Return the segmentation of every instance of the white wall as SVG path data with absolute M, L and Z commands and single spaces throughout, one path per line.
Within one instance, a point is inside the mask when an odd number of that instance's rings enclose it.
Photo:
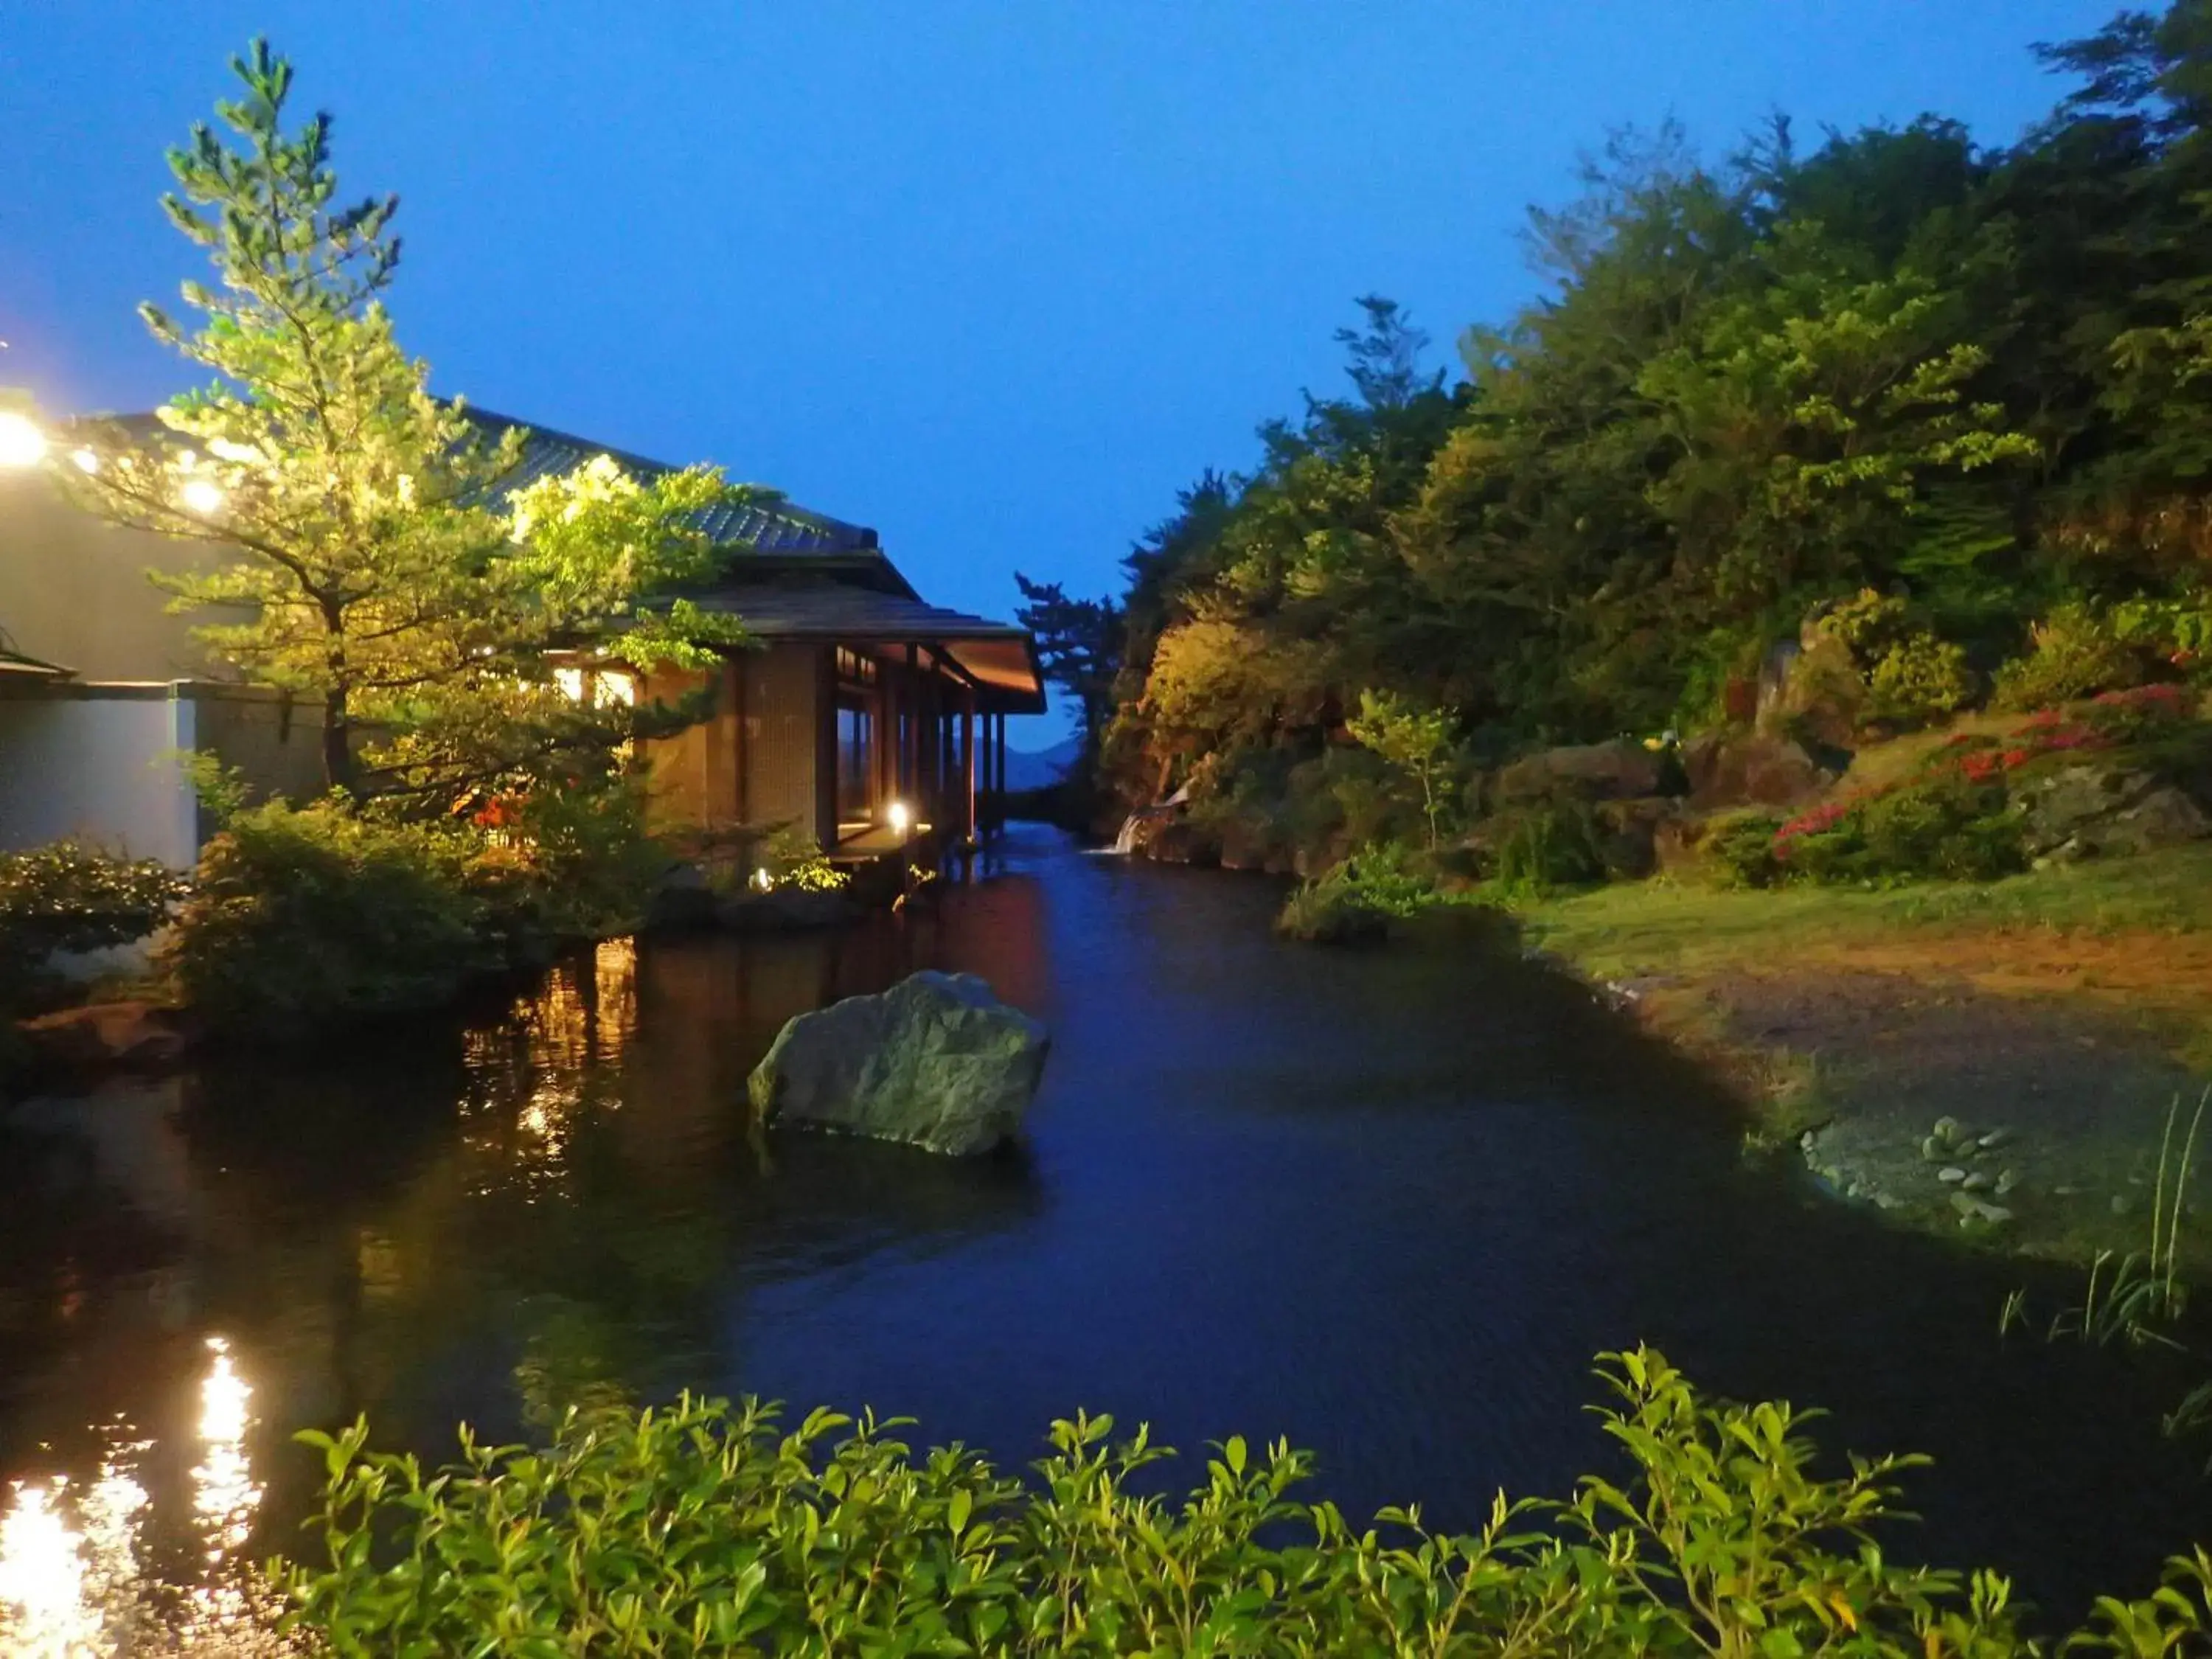
M 75 835 L 134 858 L 155 858 L 182 870 L 195 864 L 198 848 L 197 800 L 173 754 L 194 744 L 194 704 L 162 690 L 155 695 L 0 697 L 0 850 L 22 849 Z

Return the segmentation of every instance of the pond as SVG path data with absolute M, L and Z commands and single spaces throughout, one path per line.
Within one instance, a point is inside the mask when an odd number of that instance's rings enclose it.
M 1737 1118 L 1708 1081 L 1553 974 L 1474 940 L 1337 954 L 1272 939 L 1274 883 L 1089 857 L 1049 830 L 1017 829 L 985 881 L 945 891 L 934 910 L 838 936 L 609 943 L 509 1012 L 283 1063 L 240 1060 L 17 1107 L 0 1134 L 0 1601 L 63 1646 L 252 1650 L 257 1600 L 240 1564 L 297 1543 L 319 1471 L 289 1433 L 368 1413 L 380 1443 L 443 1452 L 459 1419 L 506 1437 L 580 1392 L 744 1392 L 916 1416 L 929 1443 L 959 1438 L 1023 1462 L 1054 1416 L 1103 1409 L 1188 1450 L 1234 1431 L 1315 1448 L 1323 1490 L 1354 1511 L 1412 1499 L 1447 1526 L 1477 1522 L 1493 1492 L 1558 1494 L 1608 1455 L 1587 1413 L 1595 1353 L 1647 1339 L 1714 1391 L 1827 1406 L 1830 1446 L 1934 1454 L 1911 1492 L 1923 1521 L 1896 1548 L 1947 1565 L 1996 1565 L 2056 1616 L 2072 1617 L 2094 1589 L 2146 1589 L 2162 1555 L 2212 1531 L 2202 1453 L 2160 1437 L 2174 1367 L 1997 1334 L 2005 1292 L 2031 1281 L 2049 1307 L 2071 1284 L 1903 1233 L 1812 1194 L 1783 1164 L 1745 1158 Z M 1053 1028 L 1054 1047 L 1022 1153 L 968 1164 L 850 1141 L 746 1134 L 743 1079 L 788 1016 L 927 965 L 970 969 Z

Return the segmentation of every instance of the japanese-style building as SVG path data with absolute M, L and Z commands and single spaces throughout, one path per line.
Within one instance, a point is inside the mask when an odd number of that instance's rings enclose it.
M 690 597 L 703 609 L 736 615 L 758 647 L 729 652 L 717 672 L 714 715 L 675 738 L 646 744 L 653 816 L 659 826 L 713 830 L 799 824 L 836 860 L 875 857 L 924 832 L 945 843 L 996 828 L 1004 790 L 1006 716 L 1046 711 L 1035 645 L 1025 629 L 928 605 L 885 555 L 876 532 L 778 501 L 714 511 L 699 526 L 727 553 L 725 577 Z M 541 428 L 531 428 L 518 484 L 570 470 L 604 453 L 642 477 L 669 470 L 664 465 Z M 698 688 L 699 674 L 656 672 L 641 687 L 582 665 L 565 672 L 580 694 L 674 698 Z M 475 418 L 495 431 L 514 422 L 479 410 Z
M 1002 819 L 1006 717 L 1046 708 L 1034 643 L 1024 629 L 928 605 L 884 553 L 875 532 L 776 501 L 713 511 L 698 526 L 726 553 L 723 576 L 690 598 L 703 608 L 736 615 L 753 641 L 708 672 L 634 673 L 580 659 L 559 670 L 573 696 L 670 698 L 713 684 L 712 715 L 675 737 L 642 744 L 652 821 L 659 830 L 745 834 L 796 825 L 835 860 L 854 862 L 896 850 L 915 838 L 939 848 L 993 830 Z M 233 672 L 211 662 L 143 572 L 205 563 L 209 548 L 103 524 L 67 504 L 44 478 L 20 474 L 4 479 L 7 512 L 0 541 L 0 845 L 76 831 L 188 863 L 197 835 L 138 829 L 137 817 L 174 818 L 133 798 L 128 823 L 116 821 L 118 778 L 144 794 L 147 743 L 191 747 L 162 734 L 89 744 L 76 732 L 117 725 L 125 703 L 157 699 L 181 711 L 162 731 L 214 732 L 216 708 L 249 771 L 295 789 L 320 740 L 309 708 L 252 706 Z M 607 454 L 641 477 L 673 469 L 545 428 L 531 427 L 514 487 Z M 494 434 L 520 422 L 473 410 Z

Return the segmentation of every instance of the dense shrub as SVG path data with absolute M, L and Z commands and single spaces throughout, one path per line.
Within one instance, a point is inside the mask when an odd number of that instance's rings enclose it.
M 2146 677 L 2145 653 L 2121 636 L 2112 619 L 2081 603 L 2072 602 L 2058 606 L 2033 629 L 2029 651 L 2001 667 L 1994 685 L 1994 700 L 2001 708 L 2028 711 L 2136 685 Z
M 499 842 L 508 852 L 520 853 L 531 923 L 547 941 L 628 932 L 640 925 L 671 862 L 671 854 L 646 830 L 644 792 L 632 784 L 619 784 L 571 789 L 540 786 L 519 800 Z
M 132 942 L 161 927 L 184 896 L 186 884 L 178 874 L 157 860 L 130 860 L 81 841 L 67 839 L 42 847 L 0 855 L 0 970 L 34 963 L 56 952 L 81 952 Z
M 278 801 L 237 814 L 204 850 L 193 889 L 160 957 L 180 997 L 212 1024 L 301 1033 L 325 1021 L 429 1009 L 451 1001 L 475 978 L 507 965 L 514 944 L 508 931 L 532 904 L 536 885 L 524 856 L 492 848 L 463 826 L 379 823 L 328 803 L 295 809 Z
M 1972 702 L 1977 688 L 1963 648 L 1924 632 L 1911 635 L 1887 649 L 1868 672 L 1869 710 L 1875 717 L 1901 727 L 1922 727 Z
M 1277 918 L 1276 929 L 1286 936 L 1317 943 L 1351 943 L 1382 937 L 1390 921 L 1408 919 L 1448 900 L 1430 872 L 1418 866 L 1403 848 L 1395 843 L 1376 843 L 1341 861 L 1316 880 L 1304 883 L 1289 896 Z
M 1492 879 L 1509 890 L 1534 893 L 1603 880 L 1607 873 L 1605 831 L 1589 802 L 1563 797 L 1506 811 L 1492 819 L 1489 829 L 1493 851 Z
M 276 1567 L 299 1627 L 341 1655 L 828 1654 L 1375 1656 L 1503 1654 L 2005 1656 L 2031 1652 L 2003 1578 L 1905 1566 L 1872 1540 L 1917 1457 L 1856 1459 L 1838 1476 L 1816 1474 L 1804 1414 L 1782 1401 L 1738 1407 L 1706 1401 L 1659 1354 L 1644 1348 L 1601 1362 L 1615 1401 L 1598 1419 L 1628 1464 L 1621 1482 L 1590 1476 L 1566 1502 L 1497 1503 L 1479 1533 L 1434 1534 L 1413 1510 L 1389 1510 L 1356 1528 L 1333 1504 L 1292 1496 L 1310 1476 L 1310 1458 L 1279 1442 L 1257 1455 L 1240 1438 L 1219 1445 L 1185 1498 L 1160 1498 L 1144 1472 L 1170 1454 L 1139 1434 L 1118 1443 L 1105 1416 L 1058 1422 L 1032 1481 L 1011 1478 L 959 1445 L 916 1455 L 888 1424 L 816 1412 L 787 1434 L 770 1407 L 683 1401 L 665 1411 L 569 1413 L 544 1449 L 480 1446 L 463 1432 L 461 1462 L 434 1478 L 411 1457 L 368 1451 L 366 1426 L 307 1439 L 323 1450 L 329 1474 L 318 1528 L 327 1564 Z M 2174 1562 L 2156 1599 L 2102 1602 L 2078 1645 L 2123 1653 L 2193 1650 L 2212 1624 L 2212 1563 L 2203 1553 Z
M 2178 684 L 2158 684 L 2100 694 L 2078 711 L 2082 724 L 2105 739 L 2116 744 L 2154 741 L 2173 736 L 2198 718 L 2198 698 L 2195 693 Z
M 1964 649 L 1916 623 L 1906 601 L 1869 589 L 1833 605 L 1814 623 L 1815 635 L 1842 646 L 1862 685 L 1838 702 L 1887 726 L 1908 729 L 1924 726 L 1969 703 L 1978 689 Z
M 1990 880 L 2026 867 L 2021 823 L 2008 808 L 2002 783 L 1978 781 L 1960 767 L 1948 767 L 1881 793 L 1832 801 L 1783 825 L 1772 838 L 1775 859 L 1790 874 L 1823 883 L 1928 879 Z
M 1788 870 L 1777 854 L 1776 841 L 1784 822 L 1778 816 L 1759 811 L 1729 814 L 1709 823 L 1698 848 L 1723 885 L 1761 887 L 1773 885 L 1787 875 Z

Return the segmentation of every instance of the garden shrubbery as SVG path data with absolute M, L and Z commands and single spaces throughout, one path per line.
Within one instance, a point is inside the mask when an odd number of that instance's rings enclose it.
M 641 923 L 669 855 L 645 830 L 639 793 L 621 784 L 593 790 L 539 789 L 484 804 L 471 814 L 434 821 L 393 817 L 332 798 L 297 808 L 282 801 L 228 812 L 222 830 L 206 845 L 191 891 L 157 958 L 179 998 L 210 1024 L 293 1036 L 339 1023 L 429 1011 L 453 1003 L 476 982 L 543 965 L 565 941 L 630 930 Z
M 1497 1504 L 1475 1534 L 1434 1533 L 1414 1510 L 1385 1510 L 1367 1527 L 1300 1494 L 1312 1460 L 1280 1442 L 1257 1454 L 1238 1438 L 1215 1448 L 1186 1497 L 1164 1498 L 1145 1471 L 1170 1454 L 1139 1434 L 1116 1443 L 1111 1418 L 1083 1416 L 1053 1425 L 1049 1453 L 1024 1481 L 959 1445 L 916 1455 L 889 1424 L 816 1412 L 787 1432 L 770 1407 L 685 1400 L 663 1411 L 570 1413 L 544 1449 L 479 1446 L 464 1432 L 460 1463 L 434 1477 L 411 1457 L 369 1452 L 365 1424 L 332 1437 L 309 1434 L 327 1462 L 319 1565 L 278 1565 L 293 1623 L 340 1655 L 483 1653 L 826 1654 L 1376 1656 L 1508 1654 L 2004 1656 L 2033 1652 L 2002 1577 L 1905 1565 L 1872 1539 L 1917 1457 L 1856 1459 L 1832 1479 L 1816 1473 L 1804 1413 L 1782 1401 L 1742 1406 L 1706 1401 L 1658 1353 L 1642 1348 L 1601 1362 L 1614 1401 L 1598 1419 L 1628 1463 L 1623 1480 L 1588 1477 L 1566 1501 Z M 2072 1647 L 2125 1654 L 2196 1650 L 2212 1627 L 2212 1559 L 2176 1559 L 2155 1598 L 2103 1601 Z
M 238 813 L 205 848 L 194 889 L 160 956 L 180 998 L 210 1024 L 300 1035 L 328 1020 L 423 1011 L 453 1001 L 471 981 L 508 963 L 511 943 L 501 930 L 528 908 L 532 889 L 520 860 L 494 857 L 483 837 L 462 825 L 376 822 L 329 801 L 296 809 L 279 801 Z
M 165 925 L 186 891 L 185 881 L 158 860 L 131 860 L 81 841 L 67 839 L 21 852 L 0 854 L 0 1011 L 18 1006 L 33 995 L 52 956 L 125 945 L 151 934 Z
M 1314 943 L 1344 944 L 1381 939 L 1393 921 L 1407 921 L 1442 906 L 1474 904 L 1472 896 L 1442 886 L 1427 864 L 1395 843 L 1378 843 L 1361 850 L 1293 891 L 1277 916 L 1276 927 L 1285 936 Z

